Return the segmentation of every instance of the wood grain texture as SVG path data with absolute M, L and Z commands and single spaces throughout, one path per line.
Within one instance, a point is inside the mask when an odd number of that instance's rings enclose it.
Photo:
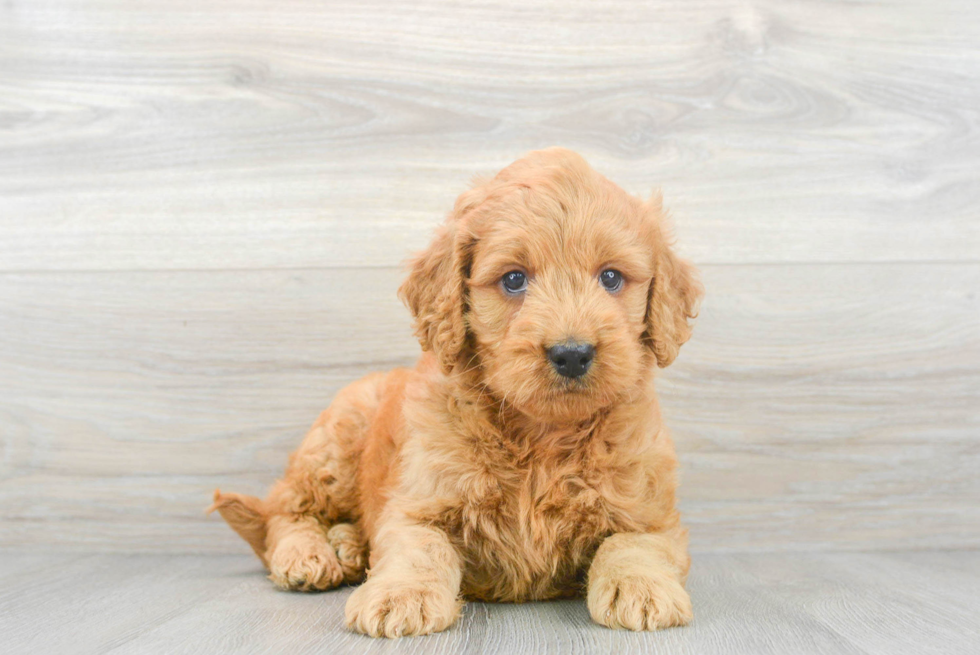
M 613 179 L 639 194 L 661 186 L 678 220 L 682 249 L 700 263 L 978 260 L 980 139 L 976 109 L 980 104 L 980 4 L 966 0 L 873 3 L 704 0 L 668 3 L 559 1 L 494 3 L 228 0 L 213 2 L 10 0 L 0 10 L 0 271 L 247 268 L 262 267 L 389 266 L 426 242 L 432 226 L 474 174 L 490 174 L 529 149 L 559 144 L 580 150 Z
M 965 655 L 980 650 L 980 596 L 980 552 L 934 552 L 906 553 L 715 554 L 696 557 L 688 584 L 695 607 L 695 621 L 688 627 L 652 633 L 615 632 L 592 623 L 583 600 L 513 604 L 468 603 L 459 622 L 444 634 L 395 641 L 375 640 L 344 631 L 341 617 L 350 589 L 314 594 L 279 592 L 264 578 L 256 561 L 246 556 L 61 555 L 40 563 L 34 554 L 3 553 L 3 560 L 20 564 L 18 572 L 4 575 L 0 596 L 0 640 L 10 655 L 44 652 L 101 653 L 198 653 L 216 655 L 227 653 L 427 653 L 663 653 L 811 654 Z
M 402 274 L 397 268 L 351 270 L 62 273 L 8 275 L 0 290 L 0 419 L 4 457 L 0 467 L 0 544 L 54 544 L 79 549 L 242 551 L 245 547 L 220 520 L 201 514 L 215 486 L 263 495 L 310 424 L 340 387 L 371 371 L 412 364 L 418 349 L 409 331 L 409 317 L 394 295 Z M 980 440 L 976 439 L 980 396 L 980 264 L 833 266 L 707 266 L 703 276 L 709 291 L 692 340 L 658 383 L 669 425 L 674 430 L 682 465 L 681 501 L 696 549 L 969 547 L 980 545 Z

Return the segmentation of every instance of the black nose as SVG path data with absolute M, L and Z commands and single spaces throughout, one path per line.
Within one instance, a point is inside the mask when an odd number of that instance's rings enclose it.
M 568 342 L 548 348 L 547 355 L 557 373 L 565 377 L 574 379 L 582 376 L 588 371 L 594 359 L 595 349 L 592 344 L 581 344 L 574 342 Z

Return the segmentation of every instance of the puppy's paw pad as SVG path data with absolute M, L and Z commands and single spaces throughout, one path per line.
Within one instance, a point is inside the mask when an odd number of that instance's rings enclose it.
M 270 580 L 282 589 L 306 591 L 331 589 L 340 585 L 344 577 L 343 570 L 333 549 L 324 539 L 302 538 L 304 539 L 288 538 L 281 541 L 276 547 L 269 561 Z
M 444 630 L 450 626 L 458 616 L 461 604 L 450 591 L 436 586 L 398 580 L 386 580 L 379 577 L 370 579 L 354 591 L 347 603 L 345 612 L 347 627 L 373 637 L 396 638 L 402 636 L 430 634 Z
M 591 616 L 597 623 L 612 628 L 624 628 L 636 631 L 658 629 L 689 624 L 693 617 L 690 596 L 676 578 L 664 576 L 655 578 L 634 577 L 615 580 L 601 580 L 589 585 L 587 602 Z

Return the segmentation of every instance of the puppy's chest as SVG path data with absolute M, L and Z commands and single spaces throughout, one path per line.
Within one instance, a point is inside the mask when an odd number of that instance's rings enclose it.
M 460 509 L 457 524 L 450 529 L 465 558 L 464 594 L 489 600 L 522 600 L 560 596 L 576 592 L 581 578 L 596 549 L 606 536 L 629 527 L 620 519 L 624 513 L 615 500 L 602 492 L 602 487 L 579 467 L 566 465 L 505 471 L 496 476 L 488 473 L 476 492 L 467 495 Z

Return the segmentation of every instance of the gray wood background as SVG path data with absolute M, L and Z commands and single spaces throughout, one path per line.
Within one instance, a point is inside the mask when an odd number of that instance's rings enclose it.
M 395 294 L 405 256 L 420 248 L 473 174 L 491 173 L 528 150 L 557 144 L 576 149 L 608 176 L 639 195 L 661 188 L 674 217 L 681 251 L 701 267 L 708 293 L 694 337 L 659 386 L 682 461 L 682 504 L 695 550 L 968 548 L 980 546 L 980 5 L 964 0 L 874 3 L 690 0 L 683 2 L 321 2 L 289 0 L 9 0 L 0 6 L 0 546 L 88 550 L 241 553 L 245 547 L 218 519 L 202 515 L 214 487 L 263 494 L 313 419 L 340 387 L 369 371 L 413 362 L 418 350 Z

